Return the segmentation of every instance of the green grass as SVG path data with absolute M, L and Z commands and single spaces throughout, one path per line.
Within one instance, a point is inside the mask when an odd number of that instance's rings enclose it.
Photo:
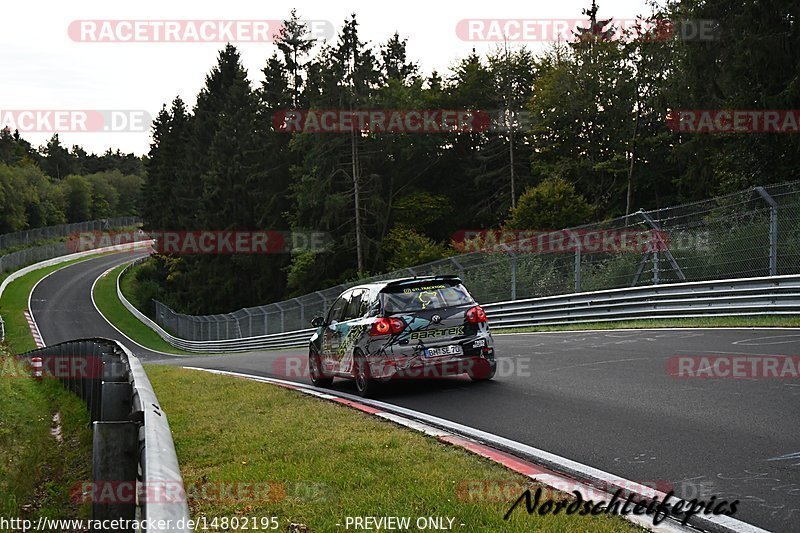
M 83 257 L 32 271 L 15 280 L 7 286 L 0 299 L 0 313 L 5 323 L 5 341 L 12 352 L 17 353 L 25 352 L 36 348 L 29 326 L 23 312 L 27 309 L 29 294 L 37 282 L 49 274 L 59 269 L 87 259 Z
M 507 523 L 502 517 L 522 490 L 484 501 L 471 501 L 465 488 L 469 482 L 512 482 L 520 488 L 531 481 L 496 464 L 418 433 L 349 408 L 271 385 L 168 366 L 147 365 L 146 370 L 170 423 L 193 518 L 220 516 L 278 516 L 282 532 L 292 524 L 303 524 L 289 531 L 344 531 L 345 516 L 442 516 L 455 517 L 454 529 L 462 531 L 642 531 L 628 522 L 616 516 L 589 517 L 529 514 L 518 508 Z M 223 481 L 229 487 L 236 483 L 260 484 L 264 498 L 232 497 L 222 500 L 212 495 Z
M 130 312 L 119 300 L 116 289 L 116 280 L 126 265 L 120 265 L 99 278 L 94 289 L 93 296 L 96 304 L 105 317 L 130 338 L 149 349 L 169 353 L 191 355 L 203 355 L 181 350 L 172 346 Z M 131 291 L 130 280 L 134 276 L 125 276 L 121 285 L 121 289 Z
M 51 272 L 86 258 L 82 258 L 33 271 L 10 283 L 0 299 L 0 312 L 5 320 L 6 338 L 0 349 L 0 516 L 25 518 L 35 520 L 42 516 L 57 518 L 88 518 L 90 511 L 88 505 L 78 505 L 69 500 L 70 489 L 77 484 L 91 479 L 91 456 L 92 436 L 88 424 L 89 419 L 86 407 L 79 398 L 66 390 L 57 381 L 34 382 L 9 353 L 27 351 L 36 347 L 23 312 L 27 307 L 28 296 L 35 283 Z M 59 443 L 50 433 L 55 413 L 60 415 L 63 441 Z
M 69 392 L 56 380 L 48 380 L 38 383 L 19 370 L 19 364 L 3 347 L 0 351 L 0 412 L 0 516 L 25 518 L 35 520 L 41 516 L 56 518 L 89 518 L 90 510 L 89 504 L 77 504 L 70 499 L 70 490 L 79 483 L 91 480 L 91 460 L 92 434 L 88 426 L 89 418 L 86 407 L 78 397 Z M 55 426 L 52 416 L 58 412 L 60 417 L 62 442 L 58 442 L 50 430 Z
M 585 330 L 641 329 L 672 328 L 707 328 L 782 327 L 800 327 L 800 316 L 775 316 L 712 317 L 679 319 L 652 319 L 632 320 L 613 322 L 601 322 L 548 326 L 538 326 L 503 329 L 495 329 L 494 333 L 554 332 L 562 331 Z

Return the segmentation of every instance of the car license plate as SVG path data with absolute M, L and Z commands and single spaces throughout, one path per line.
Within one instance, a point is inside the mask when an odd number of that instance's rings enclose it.
M 461 345 L 450 345 L 442 347 L 434 348 L 429 348 L 425 350 L 425 357 L 436 357 L 450 355 L 461 355 L 463 352 Z

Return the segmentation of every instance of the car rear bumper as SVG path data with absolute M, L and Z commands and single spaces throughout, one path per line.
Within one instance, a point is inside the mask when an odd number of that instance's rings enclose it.
M 384 380 L 406 378 L 411 379 L 436 378 L 466 374 L 484 369 L 488 366 L 493 369 L 496 365 L 493 348 L 488 348 L 488 350 L 478 355 L 446 356 L 431 358 L 426 358 L 422 356 L 416 356 L 401 358 L 391 358 L 379 356 L 370 358 L 371 378 Z

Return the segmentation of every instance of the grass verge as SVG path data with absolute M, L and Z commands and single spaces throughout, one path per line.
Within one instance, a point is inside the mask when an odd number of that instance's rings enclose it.
M 531 480 L 456 447 L 446 446 L 429 437 L 351 409 L 271 385 L 168 366 L 148 365 L 146 370 L 170 423 L 193 517 L 236 516 L 278 517 L 281 531 L 335 531 L 344 529 L 346 516 L 407 516 L 413 519 L 430 516 L 454 518 L 453 529 L 464 531 L 642 531 L 616 515 L 591 517 L 528 514 L 519 507 L 507 522 L 502 517 L 521 492 L 473 502 L 465 493 L 470 483 L 523 486 Z M 250 488 L 238 499 L 236 489 L 227 492 L 227 498 L 218 498 L 221 487 L 270 486 L 270 490 L 258 490 L 264 498 L 253 498 Z
M 93 293 L 95 303 L 105 317 L 127 336 L 148 349 L 169 353 L 187 355 L 203 355 L 178 349 L 169 344 L 154 331 L 143 323 L 126 308 L 118 298 L 116 287 L 116 280 L 126 265 L 121 265 L 113 269 L 97 280 Z M 127 280 L 120 288 L 125 288 L 125 283 L 131 283 Z M 132 278 L 130 276 L 126 276 L 123 280 Z
M 31 334 L 24 312 L 27 308 L 29 295 L 35 284 L 49 274 L 59 269 L 86 259 L 83 257 L 32 271 L 15 280 L 8 285 L 0 298 L 0 311 L 5 323 L 5 341 L 13 353 L 20 353 L 35 349 L 36 345 Z
M 30 292 L 35 284 L 46 275 L 69 264 L 86 259 L 79 259 L 35 270 L 10 283 L 0 299 L 0 312 L 5 320 L 6 338 L 0 349 L 0 516 L 35 520 L 42 516 L 57 518 L 89 518 L 90 506 L 74 504 L 70 499 L 70 490 L 75 484 L 90 479 L 92 437 L 88 425 L 89 417 L 85 406 L 78 397 L 70 393 L 54 380 L 35 382 L 10 352 L 24 352 L 36 347 L 24 314 Z M 60 435 L 60 442 L 52 433 L 57 427 Z
M 58 381 L 49 379 L 39 383 L 20 371 L 20 363 L 3 348 L 0 351 L 0 516 L 36 520 L 41 516 L 56 518 L 88 518 L 91 510 L 89 504 L 78 504 L 70 500 L 70 492 L 77 484 L 91 479 L 91 460 L 92 434 L 88 427 L 89 417 L 86 407 L 79 398 L 66 390 Z M 53 435 L 57 430 L 60 440 Z
M 711 317 L 679 319 L 657 319 L 630 320 L 615 322 L 598 322 L 582 324 L 547 326 L 539 326 L 503 329 L 495 329 L 494 333 L 555 332 L 562 331 L 585 330 L 642 329 L 673 328 L 738 328 L 761 327 L 765 328 L 776 327 L 800 327 L 800 316 L 777 316 Z

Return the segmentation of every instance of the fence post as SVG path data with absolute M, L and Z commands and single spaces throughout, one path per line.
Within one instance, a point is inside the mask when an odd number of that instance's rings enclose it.
M 285 314 L 284 309 L 280 302 L 276 302 L 274 305 L 279 308 L 280 314 L 280 333 L 286 332 L 285 327 Z
M 673 270 L 681 281 L 686 281 L 686 277 L 666 244 L 664 244 L 663 251 Z M 661 242 L 660 237 L 662 230 L 660 226 L 641 208 L 637 213 L 651 228 L 651 229 L 656 231 L 659 238 L 659 242 Z M 654 256 L 654 261 L 657 261 L 658 255 L 656 252 Z
M 298 305 L 300 309 L 300 326 L 296 329 L 301 329 L 304 327 L 305 321 L 304 311 L 304 307 L 303 303 L 298 299 L 300 298 L 294 298 L 293 301 L 297 302 Z
M 581 244 L 579 240 L 575 249 L 574 272 L 574 289 L 576 293 L 581 291 Z
M 455 265 L 459 272 L 459 276 L 462 280 L 463 282 L 464 273 L 464 269 L 463 267 L 455 258 L 451 256 L 451 257 L 447 258 Z
M 658 251 L 653 251 L 653 282 L 656 286 L 660 281 L 659 264 L 659 255 Z
M 323 316 L 323 317 L 327 315 L 328 299 L 323 295 L 321 291 L 316 291 L 315 294 L 316 294 L 321 298 L 323 303 L 321 316 Z
M 762 186 L 755 187 L 755 189 L 770 206 L 770 226 L 769 230 L 770 248 L 770 267 L 769 265 L 770 276 L 777 276 L 777 247 L 778 217 L 778 204 L 766 191 Z
M 511 273 L 511 301 L 516 300 L 517 278 L 517 255 L 510 251 L 511 255 L 511 262 L 512 260 L 511 268 L 512 266 Z

